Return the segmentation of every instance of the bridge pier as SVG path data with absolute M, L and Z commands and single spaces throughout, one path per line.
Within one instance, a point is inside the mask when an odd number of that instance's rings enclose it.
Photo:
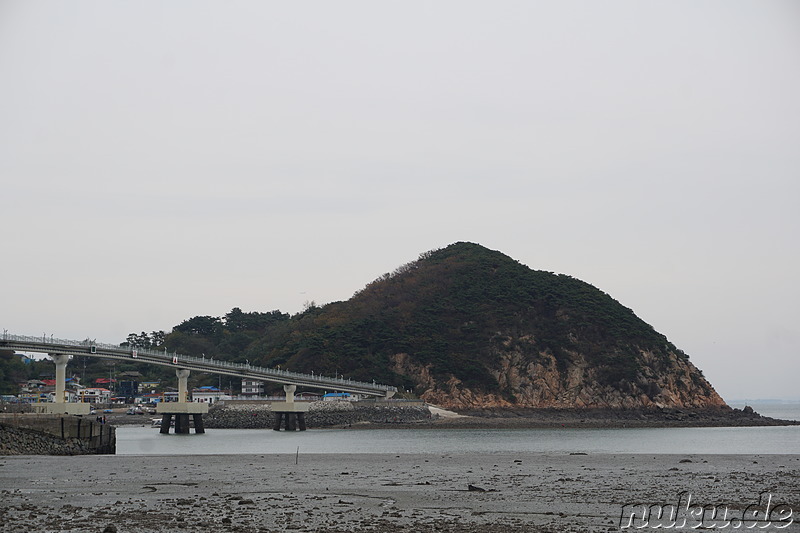
M 66 401 L 66 367 L 69 360 L 69 354 L 54 353 L 49 354 L 52 358 L 56 366 L 55 379 L 55 395 L 53 403 L 49 403 L 33 404 L 34 412 L 41 413 L 52 414 L 89 415 L 91 410 L 91 405 L 82 403 L 70 403 Z
M 280 431 L 282 424 L 286 431 L 306 430 L 305 415 L 309 408 L 308 404 L 296 404 L 294 401 L 295 385 L 284 385 L 286 396 L 285 402 L 272 402 L 272 408 L 275 419 L 274 421 L 273 430 Z
M 160 430 L 160 434 L 169 434 L 174 420 L 174 434 L 189 434 L 193 422 L 194 434 L 200 434 L 205 433 L 202 414 L 207 413 L 207 406 L 203 404 L 184 403 L 179 405 L 179 402 L 169 402 L 169 405 L 162 408 L 160 403 L 157 409 L 157 413 L 162 415 Z
M 66 401 L 65 395 L 66 391 L 66 367 L 70 356 L 66 354 L 51 354 L 56 367 L 55 378 L 55 394 L 54 403 L 65 403 Z
M 204 403 L 194 403 L 188 401 L 188 378 L 191 372 L 187 369 L 176 369 L 176 374 L 178 378 L 178 402 L 163 402 L 158 404 L 156 412 L 162 415 L 160 434 L 168 434 L 174 419 L 174 434 L 190 434 L 190 414 L 194 424 L 195 434 L 201 434 L 205 432 L 201 414 L 208 413 L 208 405 Z
M 176 374 L 178 378 L 178 402 L 188 402 L 188 378 L 190 374 L 190 370 L 184 369 L 176 369 Z

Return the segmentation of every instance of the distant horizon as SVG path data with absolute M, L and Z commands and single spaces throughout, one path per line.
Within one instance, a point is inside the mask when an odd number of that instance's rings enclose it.
M 730 400 L 725 400 L 729 405 L 732 403 L 745 403 L 749 402 L 766 403 L 800 403 L 800 396 L 793 396 L 795 397 L 779 398 L 742 398 Z

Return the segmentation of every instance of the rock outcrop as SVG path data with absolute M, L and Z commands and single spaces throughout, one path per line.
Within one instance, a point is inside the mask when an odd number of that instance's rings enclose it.
M 636 409 L 659 408 L 710 408 L 727 406 L 724 401 L 696 367 L 684 357 L 672 352 L 665 357 L 658 358 L 651 352 L 640 352 L 639 360 L 640 366 L 635 380 L 603 385 L 602 368 L 591 367 L 580 353 L 573 353 L 565 369 L 560 370 L 553 355 L 540 352 L 534 361 L 519 351 L 507 351 L 497 355 L 498 365 L 491 370 L 502 392 L 488 392 L 471 389 L 453 375 L 444 380 L 437 380 L 427 366 L 417 363 L 407 354 L 396 354 L 391 357 L 394 372 L 410 377 L 423 390 L 422 400 L 450 409 L 537 408 L 603 408 Z

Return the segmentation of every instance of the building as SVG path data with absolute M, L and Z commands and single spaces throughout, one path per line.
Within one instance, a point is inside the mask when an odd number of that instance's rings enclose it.
M 158 389 L 160 385 L 160 381 L 140 381 L 139 384 L 139 393 L 144 394 L 150 394 L 154 392 Z
M 191 396 L 193 402 L 200 403 L 206 403 L 210 405 L 221 400 L 227 400 L 231 399 L 231 396 L 216 387 L 210 386 L 205 386 L 203 387 L 193 389 Z
M 35 379 L 32 379 L 19 385 L 23 393 L 24 392 L 33 392 L 37 391 L 46 386 L 46 383 L 43 381 Z
M 241 395 L 245 397 L 256 397 L 263 396 L 264 392 L 264 385 L 263 381 L 250 380 L 245 378 L 246 379 L 242 379 L 242 390 Z
M 107 389 L 94 387 L 96 388 L 87 388 L 79 391 L 79 401 L 82 403 L 105 404 L 110 403 L 111 395 L 111 391 Z
M 135 398 L 139 393 L 139 385 L 138 381 L 132 380 L 127 380 L 125 381 L 119 381 L 117 388 L 117 395 L 124 398 L 129 400 Z
M 26 365 L 31 364 L 35 361 L 33 359 L 29 357 L 25 354 L 19 353 L 14 354 L 19 357 L 21 362 Z
M 169 391 L 164 392 L 161 396 L 161 402 L 167 403 L 170 402 L 178 402 L 179 400 L 178 395 L 178 391 L 173 389 Z
M 323 401 L 354 401 L 359 399 L 358 395 L 352 395 L 348 393 L 328 393 L 323 395 Z
M 46 393 L 32 392 L 23 392 L 18 395 L 19 403 L 35 403 L 44 402 L 48 401 L 48 396 Z

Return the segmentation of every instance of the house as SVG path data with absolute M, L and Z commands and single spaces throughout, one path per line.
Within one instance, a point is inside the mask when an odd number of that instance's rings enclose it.
M 349 393 L 327 393 L 323 395 L 323 401 L 353 401 L 358 400 L 358 395 L 352 395 Z
M 178 402 L 178 390 L 173 389 L 165 392 L 161 396 L 161 402 L 167 403 L 168 402 Z
M 47 396 L 45 393 L 33 392 L 23 392 L 18 395 L 19 403 L 35 403 L 47 401 Z
M 216 387 L 210 386 L 203 386 L 192 390 L 192 401 L 198 403 L 206 403 L 210 405 L 221 400 L 231 399 L 231 396 L 222 391 Z
M 83 403 L 106 404 L 110 402 L 111 395 L 111 391 L 107 389 L 94 387 L 95 388 L 86 388 L 79 391 L 79 401 Z
M 263 381 L 253 380 L 244 378 L 242 381 L 242 390 L 241 395 L 245 397 L 256 397 L 263 396 L 264 392 L 264 385 Z
M 150 393 L 146 394 L 143 394 L 141 400 L 142 398 L 142 403 L 155 404 L 161 402 L 162 398 L 160 394 L 156 393 Z
M 44 381 L 39 380 L 35 379 L 31 379 L 26 382 L 20 388 L 25 392 L 30 392 L 37 391 L 46 385 Z
M 29 357 L 25 354 L 19 353 L 14 354 L 19 357 L 21 362 L 26 365 L 34 363 L 34 359 Z

